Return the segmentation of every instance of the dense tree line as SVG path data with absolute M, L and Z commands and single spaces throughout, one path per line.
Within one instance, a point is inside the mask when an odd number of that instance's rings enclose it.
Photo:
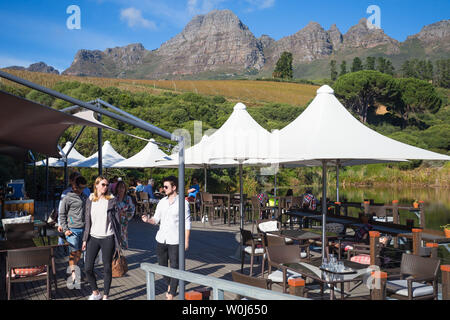
M 435 86 L 446 88 L 450 88 L 450 59 L 443 59 L 435 61 L 434 63 L 430 60 L 424 60 L 416 59 L 406 60 L 402 65 L 398 73 L 395 73 L 395 69 L 390 60 L 383 57 L 374 57 L 368 56 L 364 63 L 360 57 L 354 57 L 349 71 L 347 68 L 347 63 L 344 59 L 340 65 L 340 74 L 337 73 L 337 60 L 330 60 L 330 77 L 333 81 L 337 80 L 338 76 L 342 76 L 350 72 L 356 72 L 364 70 L 372 70 L 398 77 L 409 78 L 414 78 L 431 82 Z

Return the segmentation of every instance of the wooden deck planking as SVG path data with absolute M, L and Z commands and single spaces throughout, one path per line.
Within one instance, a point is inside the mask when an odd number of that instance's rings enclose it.
M 240 259 L 233 258 L 239 241 L 239 225 L 211 225 L 193 221 L 190 242 L 190 247 L 186 254 L 186 270 L 201 274 L 223 279 L 231 280 L 230 270 L 240 270 L 241 264 Z M 157 259 L 155 251 L 156 244 L 155 237 L 158 227 L 143 223 L 134 219 L 129 226 L 129 249 L 124 251 L 130 269 L 124 278 L 113 278 L 110 293 L 110 300 L 146 300 L 146 276 L 144 271 L 139 268 L 142 262 L 157 263 Z M 81 289 L 68 289 L 66 285 L 68 257 L 59 251 L 56 255 L 56 262 L 58 289 L 55 293 L 53 279 L 52 283 L 52 299 L 59 300 L 86 300 L 91 293 L 90 287 L 83 272 Z M 46 284 L 44 280 L 31 285 L 15 284 L 12 288 L 12 299 L 38 300 L 46 299 Z M 161 275 L 155 275 L 156 300 L 164 300 L 167 288 Z M 103 267 L 100 265 L 95 268 L 97 283 L 101 293 L 103 292 Z M 254 262 L 254 275 L 259 276 L 261 268 L 261 260 Z M 200 286 L 194 283 L 186 283 L 185 292 Z M 244 266 L 244 273 L 249 274 L 249 258 L 247 257 Z M 235 295 L 225 291 L 225 299 L 234 299 Z M 282 292 L 280 286 L 274 285 L 272 290 Z M 84 270 L 84 264 L 81 260 L 79 266 Z M 247 224 L 245 228 L 251 230 L 251 225 Z M 328 295 L 324 295 L 324 299 L 328 299 Z M 316 298 L 320 299 L 320 294 Z

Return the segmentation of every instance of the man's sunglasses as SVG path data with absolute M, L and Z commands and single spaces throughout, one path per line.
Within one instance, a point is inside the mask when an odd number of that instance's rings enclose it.
M 163 186 L 164 189 L 168 189 L 170 187 L 168 186 Z

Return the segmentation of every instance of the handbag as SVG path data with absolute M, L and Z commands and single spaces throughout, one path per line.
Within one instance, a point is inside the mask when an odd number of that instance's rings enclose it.
M 128 265 L 126 259 L 123 255 L 121 251 L 122 250 L 117 249 L 114 254 L 112 262 L 112 277 L 115 278 L 124 276 L 127 273 L 128 269 Z

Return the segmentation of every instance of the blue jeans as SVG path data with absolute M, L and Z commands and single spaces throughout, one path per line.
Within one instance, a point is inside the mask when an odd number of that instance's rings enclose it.
M 82 239 L 84 231 L 84 228 L 69 228 L 69 229 L 72 233 L 71 235 L 67 236 L 66 235 L 66 240 L 69 244 L 69 250 L 70 252 L 82 250 Z

